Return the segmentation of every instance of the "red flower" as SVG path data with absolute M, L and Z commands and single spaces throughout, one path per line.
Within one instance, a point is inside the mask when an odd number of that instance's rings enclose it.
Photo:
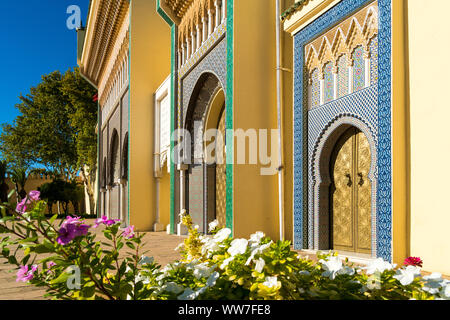
M 404 265 L 406 266 L 410 265 L 413 266 L 422 267 L 423 263 L 423 261 L 418 257 L 409 257 L 404 260 Z

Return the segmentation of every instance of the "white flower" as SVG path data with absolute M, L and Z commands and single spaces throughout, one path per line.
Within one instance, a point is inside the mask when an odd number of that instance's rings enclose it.
M 415 266 L 407 266 L 406 268 L 397 270 L 397 272 L 394 276 L 395 279 L 399 280 L 402 285 L 408 285 L 412 283 L 414 281 L 415 277 L 420 276 L 420 268 Z
M 258 246 L 262 239 L 266 235 L 262 232 L 258 231 L 250 236 L 250 242 L 252 247 L 256 246 L 257 244 Z
M 246 251 L 248 243 L 248 240 L 244 239 L 236 239 L 231 242 L 231 246 L 230 247 L 227 251 L 231 256 L 234 256 L 238 254 L 244 254 Z
M 148 264 L 152 264 L 154 262 L 154 258 L 152 257 L 148 257 L 144 255 L 142 255 L 140 260 L 139 263 L 141 265 Z
M 231 233 L 231 230 L 229 228 L 225 228 L 223 229 L 222 229 L 218 232 L 215 234 L 213 238 L 216 243 L 221 242 L 227 239 Z
M 184 243 L 181 243 L 173 250 L 178 251 L 184 248 Z
M 253 247 L 254 249 L 252 251 L 250 256 L 247 260 L 245 265 L 249 265 L 254 259 L 255 255 L 260 254 L 261 254 L 265 251 L 270 248 L 270 247 L 273 242 L 271 240 L 269 243 L 262 245 L 254 247 Z
M 217 272 L 215 272 L 211 274 L 207 281 L 206 285 L 207 287 L 211 287 L 215 285 L 217 280 L 220 276 L 221 275 Z
M 200 229 L 199 228 L 199 225 L 195 225 L 194 228 L 196 230 Z
M 201 264 L 197 264 L 194 268 L 194 273 L 193 271 L 194 276 L 198 279 L 203 278 L 208 278 L 211 274 L 213 270 L 214 270 L 216 266 L 209 267 L 206 262 Z
M 328 277 L 333 280 L 335 277 L 341 270 L 343 266 L 342 264 L 342 260 L 338 257 L 334 256 L 330 257 L 325 261 L 323 259 L 318 262 L 322 263 L 322 265 L 325 271 L 322 275 Z
M 442 288 L 440 293 L 441 297 L 443 297 L 445 299 L 450 300 L 450 284 L 446 282 L 445 287 Z
M 431 275 L 425 276 L 422 278 L 426 281 L 424 285 L 423 290 L 428 292 L 431 294 L 437 294 L 443 286 L 444 282 L 440 273 L 432 273 Z
M 306 270 L 303 270 L 299 272 L 299 275 L 304 275 L 309 276 L 310 274 L 310 272 Z
M 180 219 L 182 220 L 182 219 L 187 213 L 185 209 L 183 209 L 179 214 Z
M 197 296 L 196 292 L 189 288 L 187 288 L 182 294 L 177 297 L 178 300 L 194 300 Z
M 150 282 L 150 278 L 146 276 L 144 276 L 139 273 L 135 278 L 135 281 L 138 282 L 142 281 L 143 284 L 149 284 Z
M 215 230 L 218 226 L 218 224 L 219 224 L 217 219 L 215 220 L 210 223 L 209 222 L 208 228 L 209 232 L 211 232 Z
M 265 283 L 264 281 L 263 285 L 269 288 L 271 288 L 277 286 L 279 283 L 276 276 L 272 276 L 274 277 L 266 277 L 265 279 Z
M 170 292 L 176 294 L 178 294 L 184 291 L 185 289 L 184 287 L 174 282 L 169 282 L 162 286 L 162 290 L 165 291 Z
M 261 258 L 260 258 L 256 261 L 255 270 L 256 271 L 260 273 L 262 273 L 263 269 L 265 265 L 265 261 Z
M 225 259 L 220 267 L 221 270 L 222 268 L 222 270 L 226 268 L 227 265 L 228 267 L 228 265 L 234 258 L 234 256 L 230 257 L 226 259 Z
M 372 275 L 368 278 L 367 285 L 367 289 L 372 290 L 377 289 L 377 290 L 381 289 L 381 284 L 380 273 L 375 273 L 377 274 Z
M 219 244 L 213 239 L 211 238 L 206 238 L 202 239 L 203 246 L 202 247 L 202 254 L 204 254 L 208 253 L 208 257 L 214 252 L 219 250 L 220 248 Z
M 393 265 L 388 262 L 383 260 L 382 258 L 378 258 L 378 259 L 373 260 L 369 263 L 367 267 L 363 268 L 362 269 L 366 270 L 366 274 L 370 275 L 376 273 L 374 272 L 378 272 L 382 273 L 386 270 L 390 270 L 394 268 L 395 266 L 395 264 Z
M 344 266 L 339 272 L 339 274 L 346 275 L 344 274 L 348 275 L 352 275 L 355 274 L 355 270 L 352 268 L 348 266 Z

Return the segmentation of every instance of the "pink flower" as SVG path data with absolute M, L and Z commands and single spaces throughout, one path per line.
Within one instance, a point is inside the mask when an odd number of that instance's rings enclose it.
M 62 245 L 66 245 L 67 244 L 77 237 L 86 235 L 90 226 L 82 223 L 79 219 L 81 217 L 72 217 L 68 216 L 61 226 L 59 233 L 60 236 L 57 238 L 57 242 Z
M 134 225 L 132 226 L 130 226 L 124 229 L 123 234 L 126 237 L 124 238 L 130 239 L 134 237 L 135 236 L 134 231 Z
M 17 212 L 21 214 L 25 213 L 27 209 L 27 205 L 31 204 L 31 201 L 27 198 L 29 197 L 25 197 L 21 202 L 17 204 L 16 209 Z
M 423 261 L 418 257 L 409 257 L 404 260 L 404 265 L 407 266 L 411 265 L 412 266 L 422 267 L 423 263 Z
M 29 194 L 29 198 L 33 201 L 39 201 L 40 199 L 40 192 L 38 191 L 30 191 Z
M 37 269 L 37 265 L 33 265 L 31 268 L 31 270 L 28 269 L 28 266 L 21 266 L 17 273 L 17 277 L 16 282 L 23 281 L 21 282 L 26 282 L 34 278 L 34 273 Z
M 96 219 L 95 223 L 94 228 L 96 228 L 101 224 L 103 224 L 107 226 L 110 226 L 118 222 L 120 222 L 120 219 L 115 219 L 107 220 L 109 219 L 105 216 L 101 216 L 103 217 L 99 219 Z

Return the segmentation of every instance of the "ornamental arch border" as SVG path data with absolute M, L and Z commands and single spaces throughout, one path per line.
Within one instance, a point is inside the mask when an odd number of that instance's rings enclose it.
M 329 244 L 330 226 L 325 223 L 321 223 L 322 219 L 329 221 L 329 188 L 331 181 L 329 169 L 331 155 L 336 143 L 344 132 L 352 126 L 363 132 L 369 143 L 371 154 L 371 164 L 368 176 L 371 183 L 371 256 L 376 258 L 377 246 L 377 186 L 377 142 L 376 135 L 371 129 L 370 125 L 365 121 L 356 115 L 352 114 L 341 114 L 332 119 L 324 128 L 315 143 L 313 153 L 311 160 L 312 180 L 312 184 L 309 192 L 313 207 L 313 211 L 310 218 L 313 224 L 313 246 L 314 250 L 329 249 Z

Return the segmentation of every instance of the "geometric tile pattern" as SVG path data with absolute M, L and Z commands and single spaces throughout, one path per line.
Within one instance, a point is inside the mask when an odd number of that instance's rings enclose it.
M 348 55 L 344 54 L 338 58 L 338 93 L 337 97 L 339 98 L 343 96 L 348 94 L 349 90 L 349 71 L 347 60 L 347 56 Z
M 378 83 L 375 85 L 323 106 L 335 109 L 328 114 L 347 112 L 343 109 L 351 107 L 352 99 L 360 95 L 365 102 L 365 106 L 349 114 L 361 118 L 365 117 L 366 121 L 375 133 L 377 150 L 377 177 L 376 194 L 376 256 L 392 260 L 392 237 L 391 160 L 392 156 L 391 143 L 391 11 L 391 0 L 379 0 L 378 61 Z M 311 242 L 311 233 L 309 229 L 308 182 L 308 165 L 310 142 L 315 140 L 308 135 L 316 135 L 321 129 L 314 129 L 315 123 L 319 126 L 326 122 L 326 117 L 315 116 L 314 111 L 321 109 L 307 111 L 307 78 L 304 61 L 304 51 L 305 45 L 327 30 L 372 1 L 364 0 L 343 0 L 294 35 L 294 130 L 293 134 L 294 144 L 294 201 L 293 205 L 294 217 L 294 247 L 298 249 L 307 248 Z M 310 123 L 313 128 L 311 132 L 307 131 Z M 366 106 L 376 104 L 376 109 Z M 338 102 L 347 99 L 348 103 Z
M 311 79 L 311 108 L 319 107 L 320 103 L 320 87 L 319 72 L 317 68 L 312 72 Z
M 334 99 L 334 75 L 332 71 L 333 70 L 333 66 L 332 62 L 330 62 L 325 65 L 324 72 L 324 103 L 328 103 Z
M 370 75 L 371 81 L 371 85 L 378 83 L 378 37 L 376 36 L 371 40 L 370 45 L 370 67 L 371 77 Z
M 353 55 L 354 66 L 353 69 L 353 80 L 354 92 L 355 92 L 364 88 L 365 86 L 365 60 L 363 56 L 364 52 L 363 46 L 359 46 L 354 50 Z

